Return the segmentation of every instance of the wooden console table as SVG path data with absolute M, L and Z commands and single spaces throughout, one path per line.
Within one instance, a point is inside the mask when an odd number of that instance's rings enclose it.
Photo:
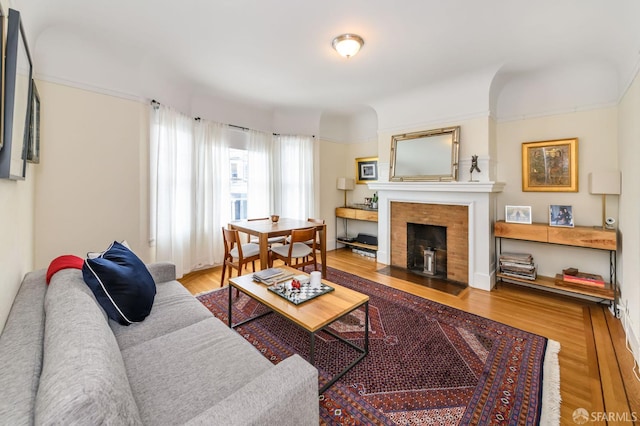
M 374 222 L 378 223 L 378 214 L 377 210 L 369 210 L 346 207 L 339 207 L 335 209 L 336 223 L 336 250 L 337 248 L 337 244 L 340 243 L 348 246 L 360 248 L 377 251 L 379 247 L 376 245 L 360 243 L 346 239 L 348 237 L 347 232 L 347 228 L 348 220 L 353 220 Z M 338 218 L 344 219 L 345 223 L 345 237 L 337 237 L 337 226 Z
M 496 240 L 499 245 L 498 254 L 496 261 L 496 275 L 500 280 L 519 284 L 523 283 L 543 288 L 561 291 L 567 294 L 583 295 L 610 301 L 617 317 L 617 292 L 616 265 L 617 231 L 593 227 L 577 226 L 572 228 L 566 227 L 555 227 L 541 223 L 525 224 L 507 223 L 499 220 L 495 224 L 495 234 Z M 586 286 L 558 285 L 561 277 L 551 277 L 539 276 L 534 280 L 522 279 L 501 274 L 499 267 L 499 256 L 502 252 L 502 238 L 558 245 L 580 247 L 608 251 L 610 271 L 609 280 L 604 289 L 600 288 L 592 289 Z

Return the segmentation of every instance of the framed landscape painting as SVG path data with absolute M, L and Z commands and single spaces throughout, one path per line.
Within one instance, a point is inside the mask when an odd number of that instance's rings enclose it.
M 522 190 L 530 192 L 578 192 L 578 138 L 535 142 L 522 143 Z

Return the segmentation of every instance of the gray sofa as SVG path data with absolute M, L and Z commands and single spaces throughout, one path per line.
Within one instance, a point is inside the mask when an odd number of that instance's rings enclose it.
M 64 269 L 54 275 L 48 287 L 45 282 L 45 269 L 25 275 L 0 339 L 0 424 L 22 425 L 37 424 L 127 425 L 132 424 L 167 425 L 182 424 L 195 425 L 270 424 L 299 425 L 318 424 L 319 416 L 317 370 L 296 354 L 275 365 L 262 356 L 251 344 L 216 318 L 175 279 L 175 268 L 169 262 L 148 265 L 158 288 L 151 314 L 142 322 L 125 327 L 109 320 L 83 279 L 79 269 Z

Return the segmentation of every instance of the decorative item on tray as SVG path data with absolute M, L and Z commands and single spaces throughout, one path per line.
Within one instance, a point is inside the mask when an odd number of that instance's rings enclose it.
M 289 280 L 284 281 L 270 287 L 269 290 L 282 297 L 294 304 L 298 305 L 319 296 L 330 292 L 334 290 L 334 288 L 323 283 L 322 282 L 316 285 L 310 284 L 309 276 L 305 275 L 298 275 Z

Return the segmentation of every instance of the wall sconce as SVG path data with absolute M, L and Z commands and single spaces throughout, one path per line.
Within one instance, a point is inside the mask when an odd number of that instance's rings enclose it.
M 361 48 L 364 44 L 364 40 L 360 36 L 353 34 L 343 34 L 333 39 L 332 43 L 332 47 L 342 56 L 348 58 L 353 56 L 358 53 Z
M 353 190 L 355 187 L 355 181 L 351 178 L 341 177 L 337 179 L 337 189 L 345 191 L 344 192 L 344 207 L 347 207 L 347 191 Z
M 606 220 L 606 195 L 619 195 L 621 192 L 621 175 L 619 171 L 611 171 L 607 172 L 595 172 L 589 173 L 589 192 L 592 194 L 602 194 L 602 229 L 608 228 Z

